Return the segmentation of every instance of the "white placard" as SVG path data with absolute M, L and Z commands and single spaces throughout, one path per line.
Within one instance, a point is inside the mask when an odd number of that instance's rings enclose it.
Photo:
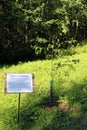
M 33 74 L 26 74 L 12 73 L 7 73 L 6 76 L 6 93 L 20 93 L 29 92 L 33 92 Z

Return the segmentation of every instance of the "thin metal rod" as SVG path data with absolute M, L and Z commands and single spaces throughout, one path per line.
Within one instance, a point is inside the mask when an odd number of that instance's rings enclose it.
M 51 56 L 51 74 L 50 87 L 50 101 L 52 107 L 53 105 L 53 86 L 54 74 L 54 67 L 53 63 L 54 57 L 54 41 L 52 41 L 52 46 L 51 47 L 52 51 Z
M 20 120 L 20 99 L 21 93 L 19 93 L 18 98 L 18 124 Z
M 50 80 L 50 98 L 51 108 L 53 105 L 53 82 L 54 81 Z

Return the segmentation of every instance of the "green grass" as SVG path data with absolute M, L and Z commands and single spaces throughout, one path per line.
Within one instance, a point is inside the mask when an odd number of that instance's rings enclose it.
M 87 130 L 87 45 L 85 45 L 81 47 L 72 48 L 71 50 L 75 52 L 73 55 L 60 57 L 59 58 L 52 61 L 50 60 L 46 60 L 22 63 L 17 64 L 19 65 L 14 65 L 8 66 L 6 65 L 0 68 L 0 130 Z M 33 73 L 35 77 L 34 82 L 34 89 L 35 89 L 34 93 L 22 93 L 21 95 L 20 112 L 20 120 L 19 125 L 17 121 L 18 105 L 18 94 L 5 94 L 4 91 L 5 85 L 4 80 L 4 74 L 8 72 L 25 73 Z M 49 83 L 52 78 L 53 78 L 53 106 L 51 106 L 50 91 L 50 87 Z

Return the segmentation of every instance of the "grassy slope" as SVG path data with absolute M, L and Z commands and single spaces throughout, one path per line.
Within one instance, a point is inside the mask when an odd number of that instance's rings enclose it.
M 77 52 L 76 53 L 75 55 L 63 57 L 57 59 L 52 62 L 49 60 L 24 63 L 19 63 L 18 65 L 6 66 L 0 68 L 0 121 L 0 130 L 31 130 L 82 130 L 86 130 L 87 128 L 87 46 L 85 45 L 86 46 L 76 48 L 73 50 Z M 5 94 L 4 91 L 4 73 L 6 72 L 11 72 L 34 73 L 35 77 L 35 92 L 31 94 L 29 93 L 25 94 L 21 94 L 21 103 L 20 118 L 20 122 L 19 127 L 17 122 L 18 100 L 18 94 Z M 53 100 L 54 104 L 53 107 L 50 107 L 50 93 L 49 80 L 50 82 L 52 72 L 51 71 L 51 66 L 53 66 L 53 80 L 54 78 L 53 87 Z

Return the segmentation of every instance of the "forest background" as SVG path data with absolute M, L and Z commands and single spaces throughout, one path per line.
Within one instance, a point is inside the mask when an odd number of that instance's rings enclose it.
M 67 49 L 73 45 L 74 46 L 75 46 L 81 43 L 81 41 L 86 40 L 87 36 L 87 1 L 85 0 L 34 0 L 9 0 L 11 1 L 5 0 L 0 0 L 0 63 L 16 63 L 19 61 L 24 61 L 40 59 L 49 59 L 58 55 L 60 51 L 58 50 Z

